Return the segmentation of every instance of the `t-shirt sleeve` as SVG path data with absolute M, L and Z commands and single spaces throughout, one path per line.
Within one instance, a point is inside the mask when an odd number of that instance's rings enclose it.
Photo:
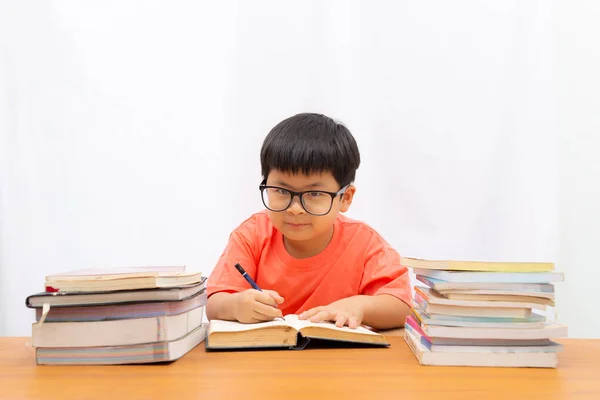
M 257 262 L 254 239 L 255 238 L 256 222 L 252 217 L 231 233 L 228 244 L 223 252 L 209 277 L 207 284 L 207 294 L 209 297 L 215 293 L 221 292 L 236 293 L 250 288 L 249 284 L 235 268 L 235 264 L 239 263 L 251 278 L 256 279 Z
M 410 306 L 412 297 L 412 291 L 408 269 L 400 264 L 400 256 L 395 250 L 381 239 L 373 243 L 371 254 L 366 261 L 359 293 L 366 295 L 370 295 L 389 294 L 399 299 Z

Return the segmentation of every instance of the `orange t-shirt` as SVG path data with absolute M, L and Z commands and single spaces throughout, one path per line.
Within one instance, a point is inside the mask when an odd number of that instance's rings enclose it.
M 360 294 L 365 295 L 390 294 L 410 305 L 411 291 L 409 275 L 406 267 L 401 266 L 399 254 L 379 235 L 365 223 L 348 218 L 340 214 L 336 220 L 332 239 L 325 250 L 315 256 L 303 259 L 296 259 L 289 255 L 285 248 L 282 235 L 271 223 L 266 212 L 260 212 L 252 216 L 231 233 L 229 242 L 208 280 L 207 289 L 208 296 L 218 292 L 239 292 L 250 288 L 249 284 L 234 267 L 235 263 L 240 263 L 261 289 L 276 290 L 285 300 L 280 306 L 283 315 L 297 314 L 317 306 L 323 306 L 340 299 Z

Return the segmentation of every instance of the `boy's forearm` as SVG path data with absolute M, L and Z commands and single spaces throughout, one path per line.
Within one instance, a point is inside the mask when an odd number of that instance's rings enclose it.
M 235 300 L 236 293 L 219 292 L 214 294 L 208 298 L 206 309 L 207 318 L 210 320 L 215 319 L 234 321 L 236 319 L 233 313 L 233 303 Z
M 363 310 L 364 314 L 362 323 L 378 330 L 389 329 L 403 327 L 406 319 L 410 312 L 410 307 L 405 303 L 392 295 L 386 294 L 371 296 L 355 296 Z

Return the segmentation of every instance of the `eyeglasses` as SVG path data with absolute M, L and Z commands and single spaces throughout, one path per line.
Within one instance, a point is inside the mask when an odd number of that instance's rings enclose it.
M 263 203 L 268 210 L 278 212 L 284 211 L 290 207 L 295 196 L 299 197 L 301 205 L 306 212 L 312 215 L 319 216 L 323 216 L 329 213 L 332 207 L 333 202 L 336 197 L 345 193 L 349 185 L 345 186 L 337 192 L 332 192 L 313 190 L 310 191 L 296 192 L 283 188 L 274 186 L 267 186 L 264 180 L 259 187 L 261 194 Z

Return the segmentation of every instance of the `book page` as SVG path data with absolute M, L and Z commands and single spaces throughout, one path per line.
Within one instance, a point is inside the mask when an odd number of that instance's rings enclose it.
M 210 332 L 237 332 L 248 331 L 258 329 L 262 329 L 270 327 L 285 326 L 290 326 L 292 325 L 283 320 L 276 320 L 265 322 L 246 324 L 235 321 L 215 320 L 210 320 Z
M 364 327 L 360 326 L 355 329 L 350 328 L 346 326 L 340 328 L 335 326 L 334 322 L 323 322 L 315 323 L 308 320 L 300 320 L 297 315 L 291 315 L 291 314 L 284 317 L 286 322 L 291 326 L 300 331 L 302 328 L 311 326 L 312 327 L 316 327 L 329 329 L 338 331 L 371 335 L 380 335 Z
M 186 272 L 186 266 L 136 266 L 134 267 L 124 267 L 90 268 L 71 271 L 47 276 L 46 280 L 57 280 L 82 279 L 80 280 L 89 279 L 98 280 L 119 277 L 142 277 L 169 276 L 178 275 Z

